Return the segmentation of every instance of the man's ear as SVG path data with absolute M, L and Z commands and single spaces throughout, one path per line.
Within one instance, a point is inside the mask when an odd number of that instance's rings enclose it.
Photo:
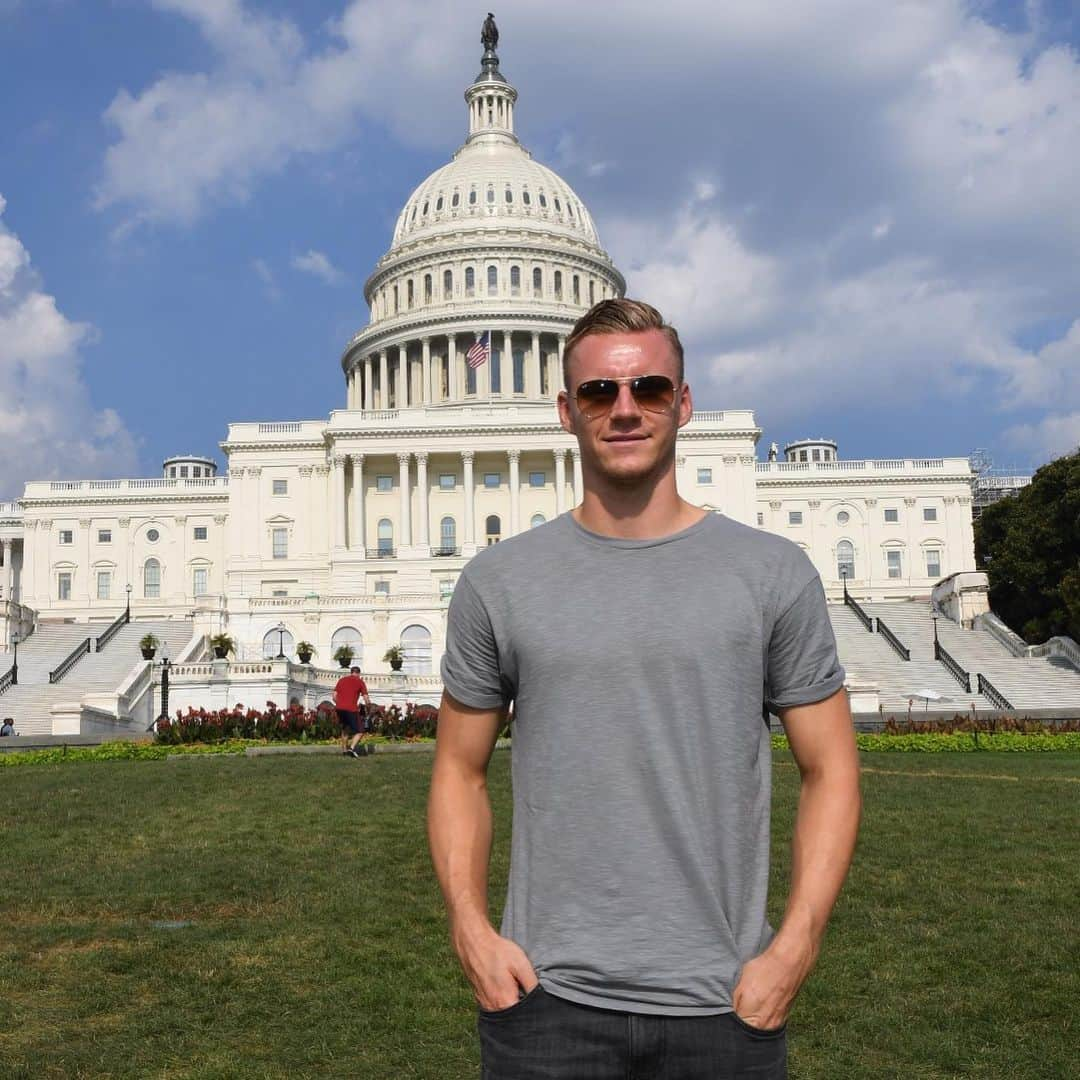
M 567 391 L 565 389 L 558 391 L 557 404 L 558 413 L 561 425 L 566 432 L 570 434 L 576 435 L 576 431 L 569 398 Z
M 678 420 L 678 427 L 683 427 L 691 419 L 693 412 L 692 396 L 689 384 L 684 382 L 681 388 L 677 414 Z

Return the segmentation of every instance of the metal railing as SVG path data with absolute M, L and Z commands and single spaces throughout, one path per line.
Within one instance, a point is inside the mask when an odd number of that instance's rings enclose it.
M 977 680 L 978 692 L 988 698 L 998 709 L 1013 711 L 1014 707 L 993 685 L 987 678 L 980 673 L 977 673 Z
M 366 557 L 369 559 L 381 559 L 394 558 L 396 555 L 396 548 L 377 548 L 375 549 L 366 549 Z
M 910 661 L 910 651 L 889 628 L 879 616 L 876 620 L 876 625 L 877 633 L 880 634 L 904 661 Z
M 95 651 L 100 652 L 104 647 L 119 631 L 122 627 L 130 622 L 130 609 L 129 607 L 96 638 Z
M 843 580 L 843 600 L 845 605 L 851 608 L 868 632 L 873 633 L 873 620 L 847 591 L 846 576 Z
M 457 547 L 447 546 L 431 547 L 431 555 L 434 557 L 444 557 L 457 556 L 461 554 L 461 549 Z
M 970 675 L 946 650 L 938 641 L 934 642 L 934 653 L 935 659 L 942 663 L 966 692 L 971 693 Z
M 17 685 L 17 669 L 14 664 L 9 670 L 0 677 L 0 695 L 7 691 L 12 685 Z
M 90 653 L 91 649 L 91 638 L 87 637 L 53 670 L 49 672 L 49 683 L 54 684 L 60 681 L 77 662 L 81 657 Z

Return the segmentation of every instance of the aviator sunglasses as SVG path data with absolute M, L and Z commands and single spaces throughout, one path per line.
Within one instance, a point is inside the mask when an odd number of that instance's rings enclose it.
M 588 419 L 600 418 L 610 412 L 617 400 L 620 385 L 629 385 L 634 401 L 641 410 L 656 413 L 665 413 L 671 409 L 675 399 L 676 387 L 671 379 L 663 375 L 641 375 L 632 377 L 590 379 L 579 384 L 574 395 L 579 411 Z

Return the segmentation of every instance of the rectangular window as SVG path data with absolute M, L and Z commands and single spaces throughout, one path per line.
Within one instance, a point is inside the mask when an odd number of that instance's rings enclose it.
M 110 598 L 111 586 L 111 572 L 107 571 L 99 571 L 97 574 L 97 600 L 107 600 Z
M 941 577 L 941 554 L 940 550 L 934 549 L 926 549 L 926 560 L 927 576 L 931 578 L 936 579 Z
M 272 494 L 276 496 L 282 496 L 287 495 L 288 489 L 288 481 L 285 479 L 274 479 L 272 482 Z
M 697 468 L 697 483 L 700 485 L 710 485 L 712 482 L 712 472 L 711 468 Z
M 530 487 L 537 488 L 542 488 L 545 486 L 546 478 L 546 474 L 541 471 L 534 471 L 529 473 L 528 482 Z
M 57 577 L 58 585 L 58 600 L 71 600 L 71 592 L 72 576 L 70 572 L 60 572 Z
M 273 589 L 271 595 L 274 598 L 283 598 L 288 596 L 288 591 L 285 589 Z
M 801 525 L 803 522 L 803 516 L 801 511 L 789 511 L 788 515 L 789 525 Z
M 446 600 L 450 598 L 454 590 L 454 583 L 453 579 L 441 579 L 439 582 L 439 591 L 440 599 Z
M 195 541 L 206 541 L 208 537 L 208 528 L 205 526 L 195 526 L 193 529 L 193 537 Z
M 893 508 L 884 510 L 884 521 L 887 523 L 898 523 L 898 509 Z
M 272 555 L 274 559 L 284 559 L 288 557 L 287 550 L 287 544 L 288 530 L 285 528 L 274 528 L 272 531 Z
M 374 584 L 374 591 L 376 595 L 389 595 L 390 591 L 390 584 L 389 580 L 376 580 Z
M 73 530 L 59 530 L 59 543 L 62 545 L 71 545 L 73 542 Z
M 179 472 L 180 478 L 186 478 L 188 475 L 188 466 L 180 466 Z
M 936 507 L 923 507 L 923 520 L 927 522 L 935 522 L 938 520 Z
M 501 482 L 501 475 L 498 471 L 491 473 L 485 473 L 483 477 L 483 483 L 485 488 L 493 489 L 499 487 Z
M 107 544 L 111 543 L 112 538 L 110 529 L 98 529 L 98 543 L 103 544 Z
M 205 568 L 195 568 L 193 571 L 193 596 L 198 597 L 207 595 L 208 591 L 208 570 Z
M 758 511 L 757 516 L 757 526 L 761 528 L 764 524 L 764 514 Z
M 376 478 L 376 490 L 379 492 L 389 492 L 393 490 L 393 479 L 392 475 L 378 475 Z
M 886 552 L 887 558 L 888 577 L 899 579 L 902 575 L 902 553 L 897 550 L 890 550 Z
M 439 475 L 439 486 L 440 490 L 454 490 L 456 486 L 456 474 L 450 474 L 444 473 Z

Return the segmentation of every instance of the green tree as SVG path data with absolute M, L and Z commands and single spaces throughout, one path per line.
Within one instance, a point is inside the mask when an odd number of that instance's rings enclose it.
M 1055 635 L 1066 635 L 1080 641 L 1080 451 L 1048 463 L 1036 472 L 1030 485 L 986 508 L 975 525 L 976 563 L 988 573 L 991 608 L 1030 643 L 1037 643 Z

